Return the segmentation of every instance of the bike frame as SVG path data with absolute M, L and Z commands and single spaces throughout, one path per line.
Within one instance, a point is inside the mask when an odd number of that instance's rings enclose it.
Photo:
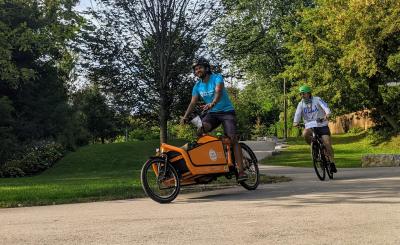
M 173 166 L 175 162 L 179 160 L 184 159 L 186 166 L 189 171 L 185 173 L 183 173 L 180 179 L 181 181 L 181 185 L 188 185 L 197 183 L 195 179 L 203 175 L 217 174 L 221 174 L 221 175 L 229 173 L 231 168 L 234 167 L 232 156 L 231 146 L 230 141 L 222 139 L 210 135 L 206 135 L 201 137 L 197 140 L 197 143 L 202 144 L 213 142 L 220 142 L 221 149 L 217 149 L 225 153 L 225 161 L 221 161 L 214 163 L 206 162 L 202 164 L 197 164 L 193 162 L 188 152 L 182 148 L 170 145 L 165 143 L 161 144 L 160 148 L 161 156 L 165 157 L 167 162 Z M 169 160 L 166 153 L 172 151 L 181 154 L 170 159 Z M 158 171 L 153 167 L 153 169 L 158 175 Z M 204 154 L 204 152 L 200 153 L 197 154 Z

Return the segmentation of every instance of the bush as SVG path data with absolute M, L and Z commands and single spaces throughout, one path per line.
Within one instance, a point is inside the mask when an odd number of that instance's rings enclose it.
M 64 156 L 65 150 L 63 146 L 57 143 L 51 142 L 41 142 L 30 146 L 26 148 L 20 158 L 7 161 L 0 170 L 2 177 L 21 177 L 27 175 L 32 175 L 37 174 L 51 167 L 56 162 Z
M 190 125 L 187 124 L 183 125 L 178 124 L 176 125 L 172 125 L 171 128 L 170 132 L 176 137 L 180 139 L 189 140 L 187 141 L 192 141 L 196 139 L 195 129 Z
M 140 141 L 144 140 L 159 139 L 160 131 L 159 127 L 155 126 L 154 126 L 150 128 L 136 128 L 129 132 L 128 135 L 128 139 L 129 141 L 142 140 Z
M 365 131 L 363 128 L 359 127 L 353 127 L 355 128 L 350 128 L 347 133 L 351 135 L 356 135 L 360 133 Z
M 375 145 L 375 146 L 387 141 L 389 141 L 392 137 L 396 135 L 396 133 L 392 128 L 384 127 L 375 127 L 369 129 L 367 138 L 371 145 Z

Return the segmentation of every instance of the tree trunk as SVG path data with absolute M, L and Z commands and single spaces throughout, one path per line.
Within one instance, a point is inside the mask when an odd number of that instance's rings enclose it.
M 167 91 L 166 93 L 165 89 L 161 89 L 160 94 L 160 112 L 159 116 L 160 124 L 160 143 L 167 143 L 167 125 L 168 111 L 168 107 L 167 102 L 168 100 L 167 95 Z

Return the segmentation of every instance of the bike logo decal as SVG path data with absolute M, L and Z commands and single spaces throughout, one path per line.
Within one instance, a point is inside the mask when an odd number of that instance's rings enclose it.
M 209 152 L 209 156 L 212 161 L 216 161 L 217 159 L 217 154 L 215 150 L 214 149 L 210 149 Z

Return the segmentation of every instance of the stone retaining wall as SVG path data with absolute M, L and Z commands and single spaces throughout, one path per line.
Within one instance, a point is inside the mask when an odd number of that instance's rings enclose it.
M 400 166 L 400 155 L 398 154 L 367 154 L 369 155 L 365 155 L 361 158 L 362 166 L 363 167 L 389 167 Z

